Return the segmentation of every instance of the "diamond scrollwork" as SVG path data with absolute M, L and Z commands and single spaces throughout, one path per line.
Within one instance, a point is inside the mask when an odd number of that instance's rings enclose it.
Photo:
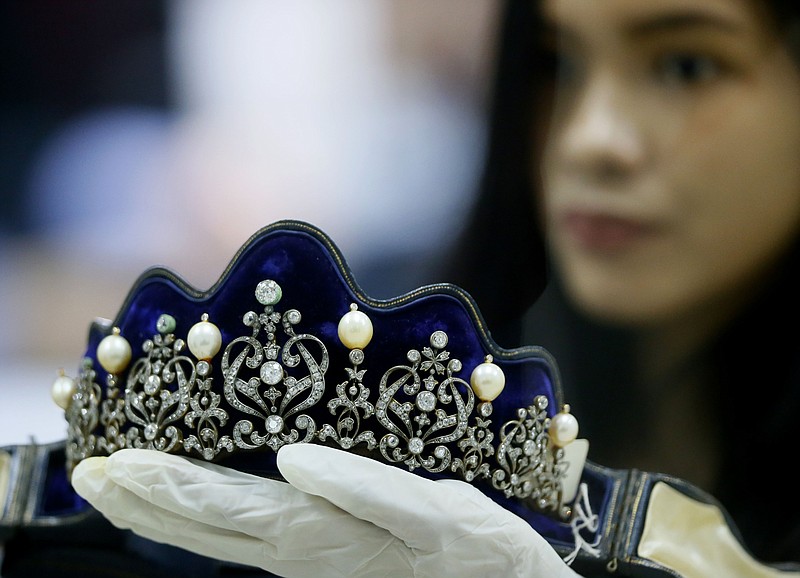
M 311 441 L 316 433 L 316 424 L 310 417 L 301 412 L 317 403 L 323 397 L 325 386 L 324 377 L 329 363 L 327 349 L 317 337 L 309 334 L 297 334 L 293 327 L 301 322 L 301 312 L 291 308 L 282 315 L 274 310 L 272 303 L 268 301 L 262 314 L 251 311 L 245 314 L 242 322 L 252 329 L 252 335 L 236 338 L 225 349 L 221 363 L 224 377 L 224 397 L 230 405 L 243 413 L 259 418 L 266 431 L 262 435 L 249 418 L 240 420 L 233 426 L 234 445 L 244 449 L 254 449 L 265 445 L 276 451 L 282 446 L 290 443 Z M 288 338 L 282 346 L 277 341 L 277 327 L 279 322 Z M 305 344 L 314 342 L 320 351 L 318 361 Z M 289 370 L 298 371 L 302 364 L 307 372 L 299 378 L 289 374 Z M 296 429 L 288 427 L 287 422 L 294 414 Z M 256 296 L 264 303 L 264 292 L 257 289 Z M 259 339 L 259 333 L 267 334 L 263 344 Z M 305 430 L 305 435 L 301 438 L 298 430 Z M 269 299 L 276 300 L 272 292 Z
M 381 379 L 375 417 L 389 432 L 381 438 L 379 447 L 384 458 L 391 462 L 402 462 L 412 471 L 419 467 L 431 472 L 440 472 L 452 465 L 452 456 L 447 444 L 461 438 L 468 428 L 468 417 L 474 407 L 474 395 L 467 382 L 453 375 L 461 370 L 463 364 L 457 359 L 450 359 L 449 351 L 443 350 L 448 340 L 443 332 L 437 331 L 431 335 L 431 347 L 424 347 L 422 352 L 412 349 L 406 354 L 411 366 L 396 366 L 388 370 Z M 421 371 L 429 374 L 423 379 L 420 375 Z
M 490 464 L 485 460 L 493 455 L 494 449 L 492 443 L 494 435 L 489 428 L 491 421 L 477 416 L 476 424 L 467 428 L 465 437 L 458 441 L 458 447 L 463 451 L 463 458 L 454 458 L 451 470 L 455 472 L 460 471 L 467 482 L 471 482 L 475 479 L 489 477 L 491 470 Z
M 368 449 L 374 449 L 377 444 L 374 433 L 369 430 L 360 432 L 361 422 L 370 418 L 376 412 L 373 404 L 368 401 L 370 390 L 364 385 L 363 380 L 366 369 L 359 369 L 359 365 L 364 361 L 363 349 L 354 349 L 350 351 L 349 358 L 353 366 L 344 368 L 349 378 L 336 386 L 336 396 L 327 403 L 330 413 L 338 416 L 336 430 L 329 424 L 324 424 L 319 433 L 320 440 L 324 441 L 328 438 L 335 439 L 343 449 L 349 449 L 358 444 L 365 443 Z
M 109 373 L 106 380 L 107 388 L 107 398 L 101 403 L 100 412 L 100 423 L 104 429 L 104 435 L 98 437 L 98 449 L 109 454 L 126 447 L 127 443 L 123 428 L 126 422 L 125 407 L 125 402 L 120 396 L 117 376 Z
M 492 474 L 492 483 L 495 488 L 502 490 L 507 497 L 529 498 L 535 501 L 540 509 L 556 509 L 560 502 L 562 487 L 561 480 L 564 475 L 566 464 L 562 462 L 563 450 L 559 448 L 553 448 L 548 435 L 549 418 L 546 412 L 548 401 L 546 397 L 540 395 L 535 398 L 533 404 L 527 408 L 517 410 L 517 419 L 505 423 L 500 432 L 500 443 L 497 449 L 497 461 L 500 467 Z
M 209 375 L 212 367 L 206 360 L 198 362 L 196 369 L 197 373 L 196 383 L 197 390 L 190 400 L 191 411 L 186 414 L 184 420 L 187 426 L 195 428 L 195 432 L 183 440 L 184 450 L 198 452 L 207 460 L 211 460 L 223 450 L 232 452 L 234 447 L 233 442 L 227 434 L 220 437 L 219 428 L 227 423 L 229 417 L 227 412 L 220 407 L 221 396 L 213 391 L 212 386 L 213 378 Z
M 171 334 L 157 335 L 145 341 L 142 348 L 147 357 L 138 359 L 131 368 L 125 390 L 125 414 L 134 425 L 127 432 L 128 447 L 173 451 L 183 445 L 181 431 L 173 424 L 183 418 L 189 406 L 190 394 L 194 383 L 196 372 L 192 359 L 182 353 L 185 347 L 185 342 Z
M 65 449 L 67 461 L 70 467 L 80 461 L 95 454 L 98 442 L 98 438 L 94 433 L 99 421 L 99 408 L 101 397 L 101 387 L 95 382 L 96 375 L 91 359 L 85 358 L 80 369 L 76 384 L 77 388 L 69 406 L 66 411 L 66 418 L 68 423 L 67 434 L 67 441 Z

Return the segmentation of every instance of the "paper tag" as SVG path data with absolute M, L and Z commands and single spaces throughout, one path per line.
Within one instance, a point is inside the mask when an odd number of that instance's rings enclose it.
M 561 505 L 571 503 L 576 497 L 587 455 L 588 455 L 589 443 L 587 439 L 577 439 L 572 442 L 563 448 L 564 452 L 563 460 L 567 465 L 565 476 L 562 480 L 562 496 Z
M 0 519 L 5 514 L 8 509 L 9 496 L 8 493 L 10 484 L 12 460 L 11 454 L 3 450 L 0 453 Z

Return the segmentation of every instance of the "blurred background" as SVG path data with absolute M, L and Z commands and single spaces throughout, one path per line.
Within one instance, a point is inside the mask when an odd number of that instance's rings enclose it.
M 137 276 L 150 265 L 166 265 L 200 289 L 216 281 L 237 249 L 262 226 L 283 218 L 302 219 L 323 228 L 343 251 L 359 284 L 372 296 L 384 299 L 436 280 L 436 260 L 448 246 L 472 204 L 483 159 L 487 85 L 498 2 L 494 0 L 140 0 L 6 0 L 0 4 L 0 390 L 0 444 L 60 441 L 65 435 L 63 413 L 50 399 L 50 385 L 61 367 L 74 376 L 84 350 L 87 327 L 94 317 L 113 318 Z

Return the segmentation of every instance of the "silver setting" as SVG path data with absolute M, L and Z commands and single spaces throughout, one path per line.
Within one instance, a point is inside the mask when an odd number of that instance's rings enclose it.
M 130 370 L 124 394 L 124 414 L 133 425 L 126 432 L 127 447 L 172 451 L 182 443 L 182 431 L 173 425 L 184 416 L 189 406 L 190 390 L 195 380 L 196 370 L 193 360 L 188 355 L 182 355 L 185 343 L 170 333 L 165 335 L 160 334 L 144 342 L 143 351 L 147 356 L 135 361 Z
M 500 430 L 500 443 L 497 449 L 497 461 L 500 467 L 491 474 L 492 486 L 503 491 L 507 497 L 528 498 L 535 501 L 538 508 L 543 510 L 556 509 L 560 505 L 561 481 L 566 472 L 567 464 L 562 461 L 564 451 L 560 448 L 551 448 L 547 431 L 551 420 L 545 412 L 549 402 L 545 396 L 537 396 L 532 405 L 525 409 L 517 409 L 518 419 L 506 422 Z
M 460 439 L 467 430 L 469 417 L 474 405 L 474 395 L 468 383 L 453 374 L 461 370 L 461 361 L 450 358 L 450 353 L 442 348 L 448 341 L 445 332 L 435 331 L 430 338 L 431 347 L 425 347 L 422 351 L 412 350 L 406 354 L 411 366 L 396 366 L 388 370 L 380 380 L 378 401 L 376 405 L 376 418 L 388 432 L 380 441 L 380 452 L 388 462 L 402 462 L 411 470 L 421 467 L 430 472 L 440 472 L 450 467 L 452 460 L 451 450 L 445 445 Z
M 336 428 L 328 424 L 323 425 L 318 436 L 321 441 L 331 438 L 337 442 L 344 449 L 349 449 L 359 444 L 364 443 L 368 449 L 373 450 L 377 444 L 375 434 L 371 431 L 360 432 L 362 420 L 368 420 L 375 412 L 375 407 L 368 400 L 370 390 L 362 383 L 366 369 L 359 369 L 359 365 L 364 362 L 365 356 L 362 349 L 352 349 L 349 354 L 349 359 L 353 366 L 344 368 L 349 379 L 336 385 L 336 396 L 327 403 L 330 413 L 337 416 Z
M 255 418 L 264 427 L 265 433 L 261 434 L 251 418 L 239 420 L 233 427 L 233 439 L 237 448 L 255 449 L 265 445 L 275 451 L 285 444 L 310 441 L 315 437 L 317 427 L 312 418 L 302 412 L 318 403 L 325 392 L 324 376 L 330 363 L 326 346 L 316 337 L 309 334 L 297 334 L 293 328 L 303 320 L 300 312 L 292 309 L 282 315 L 273 308 L 283 291 L 272 279 L 260 282 L 255 292 L 257 300 L 264 305 L 263 313 L 248 312 L 243 319 L 245 325 L 251 327 L 252 335 L 235 338 L 225 349 L 221 363 L 224 380 L 224 396 L 230 406 Z M 283 344 L 279 343 L 277 333 L 279 323 L 287 339 Z M 296 429 L 289 425 L 293 416 Z M 288 374 L 289 369 L 296 370 L 295 375 Z M 316 350 L 314 355 L 307 344 Z
M 325 345 L 317 336 L 301 332 L 302 314 L 294 308 L 282 313 L 275 309 L 283 291 L 273 279 L 259 283 L 254 295 L 264 311 L 249 311 L 241 317 L 246 333 L 229 341 L 221 356 L 222 387 L 215 385 L 210 360 L 195 360 L 182 339 L 176 336 L 174 318 L 164 313 L 156 323 L 157 334 L 142 343 L 142 354 L 124 375 L 104 374 L 104 388 L 90 358 L 85 359 L 76 382 L 78 388 L 66 412 L 68 423 L 67 461 L 69 470 L 82 459 L 131 447 L 198 455 L 209 462 L 223 453 L 268 449 L 274 451 L 287 444 L 305 442 L 333 443 L 348 451 L 359 446 L 388 462 L 434 473 L 452 471 L 470 483 L 481 478 L 508 497 L 531 500 L 535 508 L 565 516 L 561 503 L 561 482 L 566 470 L 562 451 L 549 442 L 546 396 L 538 396 L 497 431 L 498 443 L 491 427 L 492 403 L 478 403 L 468 382 L 459 376 L 464 365 L 447 350 L 449 336 L 442 330 L 433 331 L 425 348 L 408 350 L 406 363 L 389 368 L 379 379 L 375 397 L 365 382 L 365 351 L 352 348 L 347 357 L 352 366 L 343 368 L 346 378 L 332 388 L 325 386 L 331 358 Z M 324 404 L 332 418 L 319 424 L 307 413 L 319 404 Z

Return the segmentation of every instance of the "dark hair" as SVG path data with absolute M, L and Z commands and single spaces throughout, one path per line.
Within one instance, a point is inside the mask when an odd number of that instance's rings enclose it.
M 462 286 L 476 299 L 489 326 L 497 329 L 515 321 L 538 297 L 546 285 L 546 265 L 544 239 L 538 223 L 529 168 L 532 152 L 532 140 L 529 136 L 533 120 L 532 98 L 535 93 L 537 76 L 534 55 L 535 30 L 537 23 L 533 2 L 510 0 L 504 4 L 496 49 L 493 85 L 489 107 L 488 155 L 480 185 L 480 194 L 471 217 L 463 231 L 448 279 Z

